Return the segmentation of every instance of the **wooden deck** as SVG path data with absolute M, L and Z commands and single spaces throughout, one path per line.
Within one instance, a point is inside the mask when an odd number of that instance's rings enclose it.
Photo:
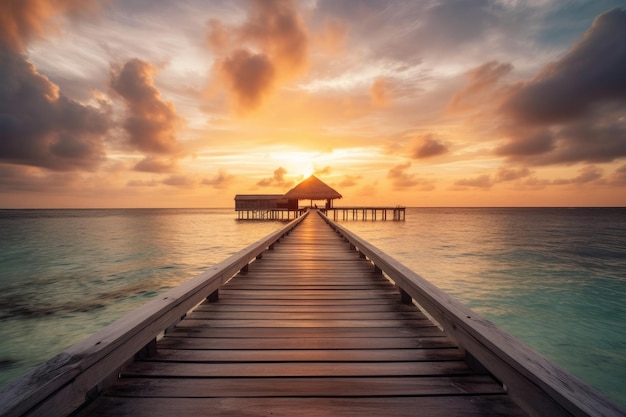
M 311 212 L 297 228 L 219 290 L 219 300 L 202 304 L 157 342 L 156 352 L 125 367 L 119 379 L 92 402 L 76 413 L 76 417 L 97 416 L 379 416 L 519 416 L 524 415 L 497 381 L 487 373 L 473 370 L 465 362 L 465 353 L 413 304 L 403 304 L 397 288 L 315 214 Z

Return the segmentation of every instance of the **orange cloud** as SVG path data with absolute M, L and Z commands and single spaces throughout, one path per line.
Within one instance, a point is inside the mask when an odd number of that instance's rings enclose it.
M 315 37 L 317 47 L 329 54 L 339 54 L 344 52 L 345 50 L 349 29 L 346 23 L 338 19 L 329 19 L 324 25 L 321 32 Z
M 460 112 L 483 107 L 485 102 L 490 103 L 494 101 L 493 90 L 501 79 L 512 71 L 513 67 L 510 63 L 502 63 L 495 61 L 491 61 L 474 68 L 466 73 L 467 85 L 453 96 L 448 106 L 448 110 L 455 112 Z M 491 95 L 487 101 L 485 98 Z
M 218 170 L 218 174 L 214 177 L 210 179 L 206 179 L 202 180 L 202 184 L 211 186 L 217 189 L 225 189 L 233 183 L 235 176 L 230 174 L 224 169 Z
M 418 144 L 413 153 L 413 157 L 417 159 L 422 159 L 429 158 L 450 152 L 448 148 L 443 142 L 436 138 L 435 138 L 433 134 L 425 134 L 418 139 Z
M 52 27 L 51 18 L 58 14 L 64 13 L 73 15 L 95 10 L 98 3 L 94 0 L 3 0 L 0 4 L 0 42 L 2 46 L 14 52 L 24 52 L 28 43 L 33 37 L 40 36 Z
M 295 10 L 295 3 L 290 0 L 251 0 L 247 19 L 241 26 L 229 27 L 218 21 L 213 20 L 209 22 L 210 32 L 208 38 L 209 45 L 215 50 L 225 54 L 215 62 L 213 69 L 214 74 L 230 94 L 238 110 L 245 112 L 257 108 L 262 102 L 264 97 L 271 92 L 281 83 L 291 79 L 302 72 L 307 66 L 309 43 L 308 32 L 301 17 Z
M 415 174 L 410 174 L 406 172 L 411 166 L 411 162 L 406 162 L 406 163 L 398 165 L 390 169 L 387 174 L 387 178 L 391 180 L 394 189 L 399 190 L 410 188 L 417 187 L 424 191 L 430 191 L 436 188 L 431 180 L 420 178 Z
M 174 105 L 170 102 L 162 100 L 160 93 L 154 85 L 152 77 L 155 68 L 150 64 L 137 58 L 128 61 L 121 67 L 112 68 L 110 79 L 110 86 L 124 101 L 127 107 L 128 115 L 123 125 L 129 136 L 129 144 L 136 149 L 151 154 L 167 154 L 171 155 L 178 154 L 181 150 L 181 146 L 175 135 L 177 130 L 182 124 L 182 120 L 177 114 Z
M 269 187 L 273 186 L 278 187 L 289 187 L 294 183 L 291 181 L 287 181 L 284 177 L 287 172 L 286 168 L 280 167 L 274 171 L 273 177 L 263 179 L 257 182 L 257 185 L 263 187 Z
M 382 77 L 377 77 L 374 81 L 371 86 L 369 91 L 371 100 L 373 105 L 380 107 L 387 106 L 390 102 L 390 96 L 389 87 L 388 83 L 386 79 Z

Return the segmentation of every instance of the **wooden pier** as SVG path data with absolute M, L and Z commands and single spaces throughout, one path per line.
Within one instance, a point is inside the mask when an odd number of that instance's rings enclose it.
M 286 221 L 295 219 L 302 215 L 307 209 L 288 209 L 272 208 L 270 209 L 244 209 L 236 210 L 238 220 L 275 220 Z
M 481 318 L 378 249 L 313 211 L 162 296 L 75 346 L 0 392 L 0 416 L 199 416 L 416 416 L 624 416 L 624 411 L 609 400 Z
M 377 207 L 350 206 L 348 207 L 335 207 L 321 210 L 330 218 L 335 221 L 341 220 L 345 221 L 352 220 L 370 220 L 374 221 L 379 220 L 383 220 L 404 221 L 406 218 L 406 208 L 402 206 Z

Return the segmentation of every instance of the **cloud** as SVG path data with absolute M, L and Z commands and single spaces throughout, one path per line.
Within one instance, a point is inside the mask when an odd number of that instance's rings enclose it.
M 110 125 L 108 105 L 99 101 L 99 107 L 84 105 L 63 95 L 58 86 L 38 71 L 32 63 L 28 61 L 25 51 L 28 41 L 46 30 L 48 22 L 56 13 L 80 11 L 83 6 L 71 1 L 37 1 L 4 1 L 0 3 L 0 161 L 17 164 L 36 166 L 58 171 L 77 170 L 92 170 L 105 160 L 103 137 Z M 86 1 L 85 7 L 94 4 Z
M 195 185 L 195 181 L 193 178 L 183 175 L 173 175 L 166 178 L 161 181 L 162 184 L 175 187 L 186 188 L 190 188 Z
M 344 187 L 352 187 L 358 185 L 359 179 L 360 181 L 363 177 L 359 175 L 353 176 L 355 175 L 345 175 L 343 179 L 339 184 L 339 186 Z
M 484 189 L 491 188 L 494 184 L 491 178 L 491 176 L 487 174 L 484 174 L 473 178 L 469 178 L 458 180 L 453 184 L 461 187 L 465 187 L 484 188 Z
M 224 189 L 228 188 L 228 186 L 232 184 L 235 178 L 235 175 L 230 175 L 227 171 L 223 169 L 219 169 L 218 174 L 214 177 L 210 179 L 206 179 L 202 180 L 202 184 L 211 186 L 217 189 Z
M 433 182 L 431 180 L 418 178 L 416 174 L 410 174 L 406 172 L 411 166 L 411 162 L 406 162 L 406 163 L 398 165 L 390 169 L 387 174 L 387 178 L 391 180 L 394 189 L 399 190 L 409 188 L 418 187 L 423 191 L 430 191 L 435 189 Z
M 418 142 L 419 142 L 413 153 L 413 157 L 417 159 L 423 159 L 432 157 L 444 154 L 449 152 L 448 146 L 441 141 L 435 138 L 433 134 L 425 134 L 419 138 Z
M 329 175 L 332 171 L 331 167 L 329 166 L 322 167 L 324 168 L 315 167 L 313 174 L 314 175 L 318 176 Z
M 275 81 L 275 70 L 274 65 L 267 55 L 260 53 L 253 53 L 246 49 L 238 49 L 229 56 L 219 61 L 215 67 L 221 79 L 225 82 L 234 98 L 239 108 L 245 110 L 253 109 L 259 106 L 262 102 L 264 97 L 273 89 Z
M 588 113 L 595 104 L 613 100 L 626 100 L 626 41 L 626 9 L 613 9 L 597 17 L 582 39 L 563 57 L 545 68 L 532 81 L 519 85 L 504 105 L 504 111 L 512 115 L 515 119 L 528 123 L 542 124 L 563 122 L 578 118 Z
M 284 177 L 287 172 L 286 168 L 280 167 L 274 171 L 273 177 L 263 179 L 257 182 L 257 185 L 263 187 L 290 187 L 294 183 L 291 181 L 287 181 Z
M 390 102 L 390 98 L 389 89 L 388 83 L 386 79 L 382 77 L 377 77 L 374 81 L 371 86 L 369 91 L 372 104 L 378 107 L 383 107 L 387 106 Z
M 133 170 L 141 172 L 162 173 L 167 173 L 172 172 L 176 170 L 176 159 L 171 159 L 152 156 L 147 156 L 136 164 L 133 168 Z
M 609 184 L 613 185 L 622 186 L 626 186 L 626 165 L 623 165 L 617 169 L 611 176 L 608 180 Z
M 240 111 L 250 111 L 260 106 L 264 98 L 281 83 L 301 73 L 307 64 L 309 45 L 309 36 L 303 20 L 296 10 L 294 0 L 251 0 L 247 18 L 240 26 L 229 27 L 219 21 L 213 20 L 209 22 L 210 31 L 208 41 L 212 48 L 225 54 L 216 61 L 213 68 L 214 75 L 226 88 Z
M 77 1 L 73 0 L 3 0 L 0 4 L 0 44 L 2 48 L 15 53 L 23 53 L 29 41 L 34 38 L 42 35 L 53 28 L 53 16 L 60 14 L 79 15 L 95 11 L 98 7 L 98 3 L 94 0 Z
M 163 100 L 153 81 L 154 67 L 148 62 L 136 58 L 128 61 L 122 66 L 114 66 L 111 71 L 110 78 L 110 86 L 125 102 L 128 114 L 123 126 L 129 136 L 129 144 L 135 149 L 150 154 L 172 155 L 180 153 L 182 148 L 176 137 L 176 130 L 181 127 L 183 120 L 179 117 L 173 104 Z
M 511 72 L 514 67 L 508 63 L 501 63 L 497 61 L 489 61 L 465 73 L 465 77 L 467 80 L 467 85 L 460 91 L 455 94 L 449 102 L 448 109 L 453 112 L 459 112 L 473 109 L 484 106 L 488 96 L 493 94 L 493 91 L 498 84 L 500 80 Z M 493 96 L 488 99 L 493 101 Z
M 328 54 L 335 55 L 342 54 L 345 50 L 349 32 L 349 28 L 346 22 L 339 19 L 334 18 L 326 20 L 322 29 L 315 37 L 316 46 Z
M 626 156 L 626 124 L 622 116 L 626 113 L 626 52 L 626 9 L 613 9 L 597 17 L 582 39 L 562 58 L 548 65 L 532 80 L 512 86 L 501 108 L 500 114 L 508 118 L 503 131 L 507 141 L 496 149 L 497 154 L 525 164 L 541 165 L 585 162 L 589 163 L 608 162 Z
M 518 169 L 502 167 L 500 167 L 497 172 L 495 179 L 495 182 L 507 182 L 516 180 L 527 177 L 531 174 L 531 171 L 526 167 Z
M 127 186 L 132 187 L 153 187 L 158 186 L 159 182 L 153 179 L 154 180 L 130 180 L 127 182 Z
M 587 166 L 579 170 L 580 174 L 576 177 L 567 179 L 561 179 L 553 180 L 551 184 L 558 185 L 583 184 L 595 181 L 601 178 L 603 174 L 602 170 L 594 166 Z

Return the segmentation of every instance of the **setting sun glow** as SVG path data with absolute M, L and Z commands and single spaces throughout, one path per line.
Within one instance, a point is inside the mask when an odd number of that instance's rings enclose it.
M 312 173 L 343 194 L 342 204 L 401 204 L 410 206 L 626 206 L 626 103 L 623 79 L 626 68 L 626 12 L 620 0 L 567 2 L 455 1 L 420 2 L 404 0 L 368 2 L 274 0 L 160 1 L 157 7 L 143 7 L 139 2 L 56 1 L 46 5 L 37 0 L 15 8 L 12 1 L 0 3 L 0 121 L 0 179 L 0 207 L 231 207 L 235 193 L 281 194 Z

